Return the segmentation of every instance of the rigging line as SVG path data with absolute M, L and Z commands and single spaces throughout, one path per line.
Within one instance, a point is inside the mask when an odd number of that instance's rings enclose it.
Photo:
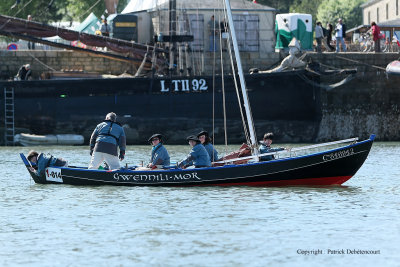
M 33 0 L 31 0 L 28 2 L 21 8 L 15 13 L 13 17 L 14 17 L 23 10 L 26 6 L 30 4 Z M 0 30 L 2 30 L 5 26 L 7 24 L 12 20 L 10 19 L 4 23 L 2 23 L 4 24 L 0 26 Z M 9 11 L 13 8 L 11 7 Z
M 53 71 L 57 71 L 55 69 L 44 63 L 36 57 L 28 50 L 28 54 L 35 60 L 42 65 L 49 69 Z
M 93 6 L 92 4 L 92 8 L 91 6 L 85 13 L 83 13 L 79 18 L 80 21 L 82 17 L 83 17 L 89 12 L 96 6 L 97 6 L 97 4 L 101 1 L 103 0 L 98 0 Z
M 227 153 L 227 147 L 228 143 L 227 136 L 227 132 L 226 113 L 226 103 L 225 92 L 224 73 L 223 53 L 222 46 L 223 44 L 221 26 L 221 13 L 220 11 L 218 15 L 219 21 L 218 26 L 219 32 L 220 52 L 221 75 L 222 88 L 223 106 L 224 126 L 225 149 L 225 156 Z
M 318 62 L 318 64 L 320 64 L 322 66 L 333 69 L 338 70 L 342 70 L 341 68 L 337 68 L 333 66 L 324 64 L 319 61 L 315 60 L 310 57 L 313 61 Z M 308 57 L 308 53 L 304 53 L 301 57 L 299 57 L 300 60 L 304 59 L 307 55 Z
M 352 62 L 358 63 L 359 64 L 368 66 L 382 70 L 386 71 L 386 68 L 370 64 L 365 63 L 357 60 L 354 60 L 343 57 L 336 55 L 334 55 L 335 57 L 345 60 Z

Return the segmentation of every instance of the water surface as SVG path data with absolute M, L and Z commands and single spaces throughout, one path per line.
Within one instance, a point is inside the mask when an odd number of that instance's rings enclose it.
M 341 187 L 278 187 L 274 188 L 226 187 L 176 188 L 50 185 L 34 184 L 19 157 L 18 152 L 28 153 L 29 149 L 20 147 L 1 147 L 0 152 L 2 158 L 0 184 L 0 266 L 399 266 L 400 259 L 397 248 L 400 243 L 400 180 L 400 143 L 375 143 L 367 160 L 358 173 Z M 66 158 L 72 165 L 87 165 L 90 159 L 88 147 L 39 147 L 35 149 Z M 127 149 L 126 162 L 132 165 L 148 161 L 150 146 L 132 146 Z M 189 150 L 189 146 L 167 146 L 173 161 L 181 160 Z M 347 250 L 379 251 L 379 254 L 348 254 Z M 328 250 L 344 251 L 346 255 L 328 254 Z M 221 154 L 224 147 L 218 147 Z

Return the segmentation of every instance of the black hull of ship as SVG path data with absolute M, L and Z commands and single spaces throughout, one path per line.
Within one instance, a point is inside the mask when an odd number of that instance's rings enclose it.
M 55 167 L 47 169 L 44 177 L 38 177 L 30 173 L 35 182 L 43 184 L 52 183 L 78 185 L 108 185 L 131 186 L 244 186 L 277 186 L 300 185 L 341 185 L 353 176 L 366 160 L 374 140 L 374 136 L 367 140 L 340 148 L 304 156 L 279 159 L 266 162 L 252 163 L 241 165 L 227 165 L 220 167 L 189 169 L 177 169 L 146 171 L 139 171 L 128 169 L 123 169 L 115 171 L 91 170 L 73 167 L 66 168 Z M 29 171 L 29 166 L 23 155 L 21 155 Z
M 43 134 L 50 134 L 56 122 L 74 122 L 80 129 L 82 121 L 91 118 L 98 119 L 104 117 L 106 113 L 112 111 L 123 117 L 153 120 L 157 122 L 158 118 L 197 120 L 211 120 L 214 116 L 216 120 L 223 120 L 223 107 L 222 80 L 221 76 L 193 76 L 195 77 L 155 78 L 125 78 L 79 79 L 24 81 L 13 81 L 3 82 L 3 87 L 14 88 L 15 96 L 15 126 L 31 129 L 32 133 Z M 261 122 L 280 122 L 288 126 L 288 122 L 304 122 L 317 130 L 321 115 L 320 89 L 306 82 L 307 78 L 317 83 L 319 78 L 301 70 L 282 73 L 245 75 L 255 125 Z M 240 122 L 241 118 L 238 106 L 238 100 L 233 81 L 232 76 L 226 75 L 224 79 L 226 106 L 226 115 L 228 120 Z M 157 132 L 168 124 L 168 119 L 163 122 L 146 125 L 149 132 Z M 46 130 L 35 131 L 40 125 L 42 121 Z M 310 134 L 302 134 L 299 130 L 299 135 L 310 136 Z M 209 129 L 208 126 L 198 125 Z M 215 108 L 213 112 L 213 102 Z

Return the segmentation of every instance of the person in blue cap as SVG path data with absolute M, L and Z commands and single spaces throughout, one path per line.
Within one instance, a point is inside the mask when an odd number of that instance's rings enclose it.
M 187 157 L 187 158 L 178 163 L 178 167 L 185 168 L 190 166 L 194 164 L 195 168 L 210 167 L 211 163 L 209 155 L 205 148 L 197 137 L 193 135 L 190 136 L 186 138 L 192 148 Z
M 170 163 L 170 157 L 167 150 L 163 145 L 163 136 L 160 134 L 153 134 L 148 140 L 152 146 L 152 148 L 150 162 L 147 166 L 148 168 L 155 169 L 159 167 L 157 166 L 161 166 L 163 168 L 169 167 Z
M 201 131 L 197 136 L 200 141 L 207 151 L 209 155 L 211 162 L 217 161 L 218 159 L 218 153 L 214 147 L 211 143 L 211 139 L 207 131 Z

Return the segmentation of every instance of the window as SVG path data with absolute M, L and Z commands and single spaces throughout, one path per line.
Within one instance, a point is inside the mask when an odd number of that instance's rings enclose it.
M 389 18 L 389 6 L 390 5 L 386 4 L 386 20 L 390 19 Z
M 259 51 L 259 19 L 258 15 L 233 15 L 234 24 L 239 48 L 240 51 Z
M 379 8 L 377 8 L 377 18 L 376 23 L 379 23 Z
M 200 51 L 204 49 L 204 15 L 202 14 L 197 15 L 195 14 L 189 14 L 189 22 L 190 27 L 189 32 L 193 35 L 194 39 L 194 40 L 191 44 L 191 49 L 194 51 Z
M 389 41 L 392 40 L 391 35 L 391 31 L 381 31 L 381 34 L 382 32 L 385 36 L 385 40 L 382 41 L 385 42 L 386 38 L 389 38 Z
M 368 22 L 369 26 L 371 22 L 371 13 L 372 12 L 368 11 Z

